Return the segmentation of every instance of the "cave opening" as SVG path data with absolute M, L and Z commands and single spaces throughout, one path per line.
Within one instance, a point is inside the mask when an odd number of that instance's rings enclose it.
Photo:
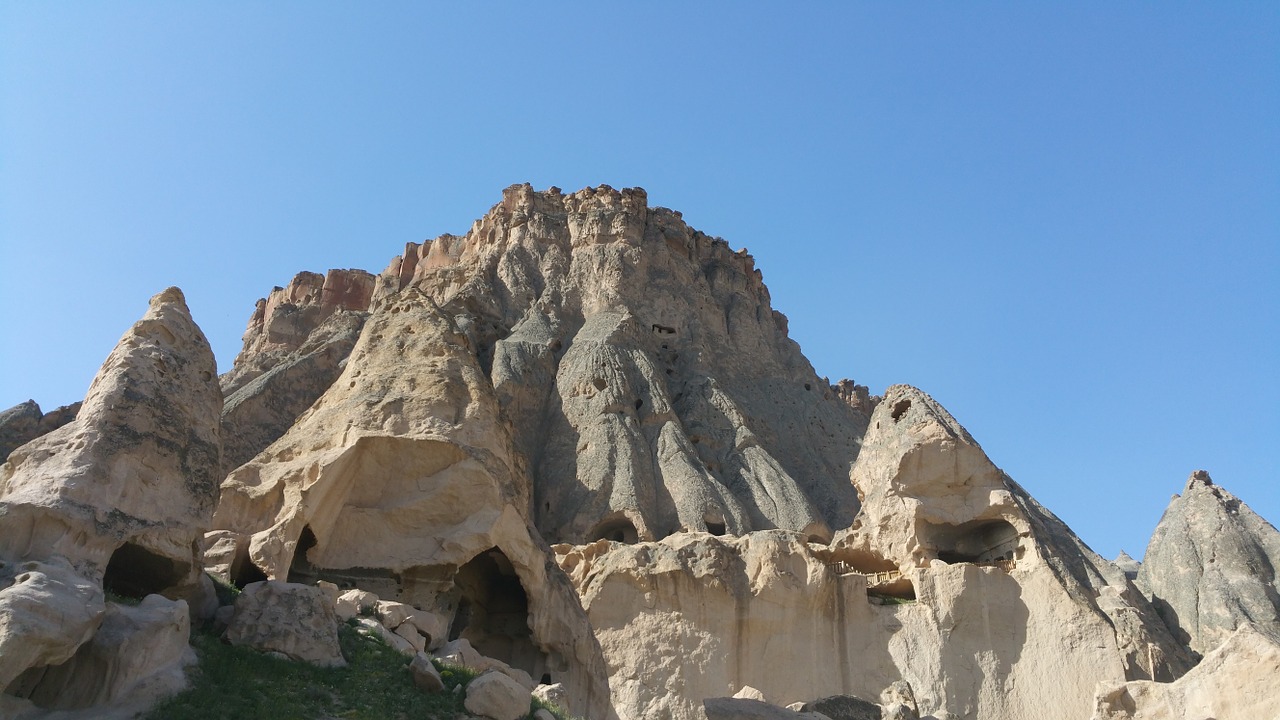
M 639 541 L 638 531 L 630 519 L 620 514 L 615 514 L 601 521 L 589 534 L 588 542 L 604 539 L 610 541 L 628 544 L 634 544 Z
M 242 589 L 249 584 L 256 582 L 265 581 L 269 579 L 264 571 L 251 561 L 247 545 L 238 546 L 235 556 L 230 565 L 228 574 L 230 582 L 238 589 Z
M 141 599 L 150 594 L 161 593 L 182 581 L 189 569 L 189 565 L 154 553 L 138 545 L 126 542 L 115 550 L 108 562 L 103 579 L 104 590 L 128 598 Z
M 1017 529 L 1008 521 L 1001 519 L 972 521 L 958 525 L 944 524 L 932 524 L 925 527 L 924 540 L 936 549 L 938 559 L 950 564 L 961 563 L 971 563 L 990 564 L 1002 561 L 1013 561 L 1019 558 L 1022 552 Z
M 511 562 L 501 550 L 495 547 L 479 554 L 458 569 L 453 581 L 460 596 L 448 634 L 449 640 L 466 639 L 481 654 L 504 662 L 529 673 L 531 677 L 540 677 L 550 669 L 546 655 L 535 645 L 529 621 L 528 596 Z
M 287 577 L 288 582 L 311 584 L 319 577 L 316 569 L 308 559 L 308 552 L 317 545 L 318 540 L 308 524 L 303 529 L 297 541 Z

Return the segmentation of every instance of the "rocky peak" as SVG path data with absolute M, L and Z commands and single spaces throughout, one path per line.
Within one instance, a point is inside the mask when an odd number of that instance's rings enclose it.
M 1226 640 L 1236 628 L 1247 622 L 1263 627 L 1280 628 L 1280 592 L 1277 588 L 1276 568 L 1280 568 L 1280 533 L 1238 498 L 1214 483 L 1207 472 L 1199 469 L 1190 475 L 1182 495 L 1173 497 L 1150 540 L 1139 575 L 1139 583 L 1152 593 L 1157 607 L 1168 624 L 1193 650 L 1204 654 Z

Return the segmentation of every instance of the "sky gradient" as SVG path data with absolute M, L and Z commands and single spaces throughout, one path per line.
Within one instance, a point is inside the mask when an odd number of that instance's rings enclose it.
M 852 378 L 878 392 L 893 383 L 915 384 L 942 402 L 1000 465 L 1103 555 L 1140 554 L 1171 494 L 1199 467 L 1274 523 L 1280 518 L 1280 6 L 1274 3 L 883 4 L 601 3 L 156 3 L 6 3 L 0 6 L 0 338 L 0 409 L 32 397 L 46 410 L 80 399 L 102 360 L 156 291 L 178 284 L 226 371 L 256 300 L 303 270 L 356 267 L 378 273 L 407 242 L 464 231 L 515 182 L 572 189 L 603 184 L 646 187 L 651 203 L 680 210 L 690 225 L 751 251 L 791 332 L 821 375 Z

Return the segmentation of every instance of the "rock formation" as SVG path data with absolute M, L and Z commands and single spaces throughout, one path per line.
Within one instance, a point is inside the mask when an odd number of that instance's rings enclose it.
M 1193 718 L 1212 718 L 1216 720 L 1256 720 L 1280 717 L 1280 693 L 1275 682 L 1280 676 L 1280 641 L 1273 632 L 1262 631 L 1245 622 L 1188 673 L 1171 684 L 1135 680 L 1120 685 L 1102 686 L 1098 690 L 1094 720 L 1181 720 Z
M 526 520 L 529 489 L 496 398 L 465 335 L 431 298 L 417 288 L 407 288 L 375 307 L 339 379 L 279 440 L 226 478 L 210 539 L 210 562 L 238 585 L 252 579 L 330 580 L 344 586 L 355 586 L 453 619 L 455 631 L 498 658 L 533 675 L 564 679 L 574 707 L 602 716 L 608 705 L 602 659 L 566 579 L 547 570 L 548 552 Z
M 161 293 L 106 361 L 81 408 L 43 415 L 32 401 L 0 414 L 0 442 L 20 442 L 0 472 L 0 716 L 151 698 L 180 684 L 189 615 L 212 618 L 228 640 L 310 662 L 341 665 L 336 623 L 347 622 L 412 658 L 411 681 L 433 691 L 445 686 L 431 658 L 487 672 L 467 689 L 467 708 L 500 719 L 527 713 L 530 690 L 592 720 L 705 720 L 709 717 L 1082 718 L 1242 717 L 1272 712 L 1263 673 L 1275 673 L 1280 627 L 1275 575 L 1280 547 L 1277 531 L 1199 473 L 1166 513 L 1141 565 L 1126 555 L 1106 562 L 994 464 L 959 422 L 925 392 L 900 384 L 875 397 L 865 386 L 819 378 L 791 339 L 749 254 L 688 227 L 677 212 L 649 207 L 644 190 L 601 187 L 569 194 L 517 185 L 464 235 L 410 244 L 379 276 L 353 269 L 301 274 L 257 303 L 232 370 L 216 379 L 212 355 L 176 288 Z M 205 570 L 246 589 L 235 607 L 214 608 Z M 136 609 L 111 601 L 113 594 L 145 598 Z
M 1166 510 L 1149 543 L 1137 581 L 1155 595 L 1157 608 L 1182 640 L 1198 653 L 1205 654 L 1226 640 L 1245 622 L 1280 632 L 1280 590 L 1277 585 L 1277 570 L 1280 566 L 1280 532 L 1232 494 L 1214 484 L 1207 472 L 1197 471 L 1191 474 L 1181 497 L 1175 496 Z
M 73 421 L 81 406 L 79 402 L 59 407 L 48 413 L 43 413 L 35 400 L 29 400 L 0 413 L 0 462 L 3 462 L 14 449 L 41 436 Z
M 143 680 L 140 673 L 167 674 L 169 670 L 147 658 L 178 662 L 172 653 L 139 654 L 138 643 L 127 637 L 136 632 L 155 635 L 150 626 L 171 627 L 165 617 L 188 614 L 186 602 L 155 597 L 146 608 L 161 619 L 148 621 L 113 603 L 104 603 L 104 591 L 139 599 L 152 593 L 196 599 L 201 589 L 200 539 L 212 516 L 220 470 L 219 414 L 222 406 L 211 348 L 189 314 L 180 290 L 171 288 L 152 298 L 147 314 L 126 333 L 99 370 L 75 420 L 16 449 L 0 468 L 0 675 L 0 688 L 40 703 L 97 703 L 115 699 L 128 690 L 119 684 Z M 185 638 L 186 624 L 174 631 Z
M 898 680 L 910 682 L 921 713 L 989 718 L 1075 718 L 1090 713 L 1095 683 L 1140 678 L 1172 679 L 1190 667 L 1190 658 L 1170 637 L 1154 610 L 1119 571 L 1093 553 L 992 464 L 964 429 L 929 396 L 907 386 L 894 386 L 875 410 L 852 476 L 864 501 L 859 519 L 828 546 L 805 542 L 804 536 L 775 530 L 725 540 L 701 533 L 678 534 L 653 544 L 625 545 L 603 541 L 584 546 L 556 545 L 559 562 L 576 583 L 608 662 L 616 709 L 625 719 L 699 718 L 699 698 L 723 696 L 750 684 L 781 705 L 839 694 L 876 698 Z M 779 658 L 821 658 L 821 662 L 782 663 Z

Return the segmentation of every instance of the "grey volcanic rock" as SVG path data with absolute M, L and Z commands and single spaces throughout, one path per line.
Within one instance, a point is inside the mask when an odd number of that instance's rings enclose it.
M 1141 567 L 1141 563 L 1133 558 L 1126 552 L 1122 550 L 1112 563 L 1123 572 L 1131 580 L 1136 580 Z
M 122 594 L 140 597 L 154 591 L 177 596 L 195 588 L 200 568 L 198 540 L 211 519 L 220 471 L 219 414 L 222 406 L 213 355 L 203 334 L 192 320 L 180 289 L 170 288 L 152 298 L 147 314 L 126 333 L 98 371 L 76 420 L 15 450 L 0 468 L 0 558 L 7 561 L 44 560 L 59 555 L 69 560 L 80 574 Z
M 43 413 L 35 400 L 28 400 L 0 413 L 0 462 L 3 462 L 14 449 L 34 439 L 65 425 L 73 420 L 81 407 L 80 402 L 58 408 L 48 413 Z
M 1214 484 L 1206 471 L 1193 472 L 1181 497 L 1175 496 L 1166 510 L 1149 543 L 1138 581 L 1150 591 L 1162 615 L 1196 653 L 1209 653 L 1246 622 L 1268 632 L 1280 634 L 1280 592 L 1277 588 L 1277 570 L 1280 566 L 1280 532 L 1228 491 Z
M 229 470 L 242 465 L 283 435 L 300 415 L 318 399 L 340 374 L 367 318 L 367 313 L 347 310 L 338 310 L 321 322 L 297 349 L 277 357 L 271 367 L 240 386 L 226 397 L 222 418 L 222 433 L 225 465 Z
M 423 245 L 411 244 L 379 278 L 374 303 L 414 285 L 430 295 L 467 335 L 482 366 L 489 375 L 533 481 L 533 520 L 547 541 L 583 542 L 600 538 L 657 539 L 681 530 L 739 533 L 776 527 L 824 537 L 851 521 L 859 505 L 847 478 L 867 419 L 819 378 L 786 333 L 786 318 L 772 309 L 768 293 L 750 255 L 690 228 L 676 211 L 649 207 L 643 190 L 586 189 L 569 195 L 517 185 L 464 236 L 443 236 Z

